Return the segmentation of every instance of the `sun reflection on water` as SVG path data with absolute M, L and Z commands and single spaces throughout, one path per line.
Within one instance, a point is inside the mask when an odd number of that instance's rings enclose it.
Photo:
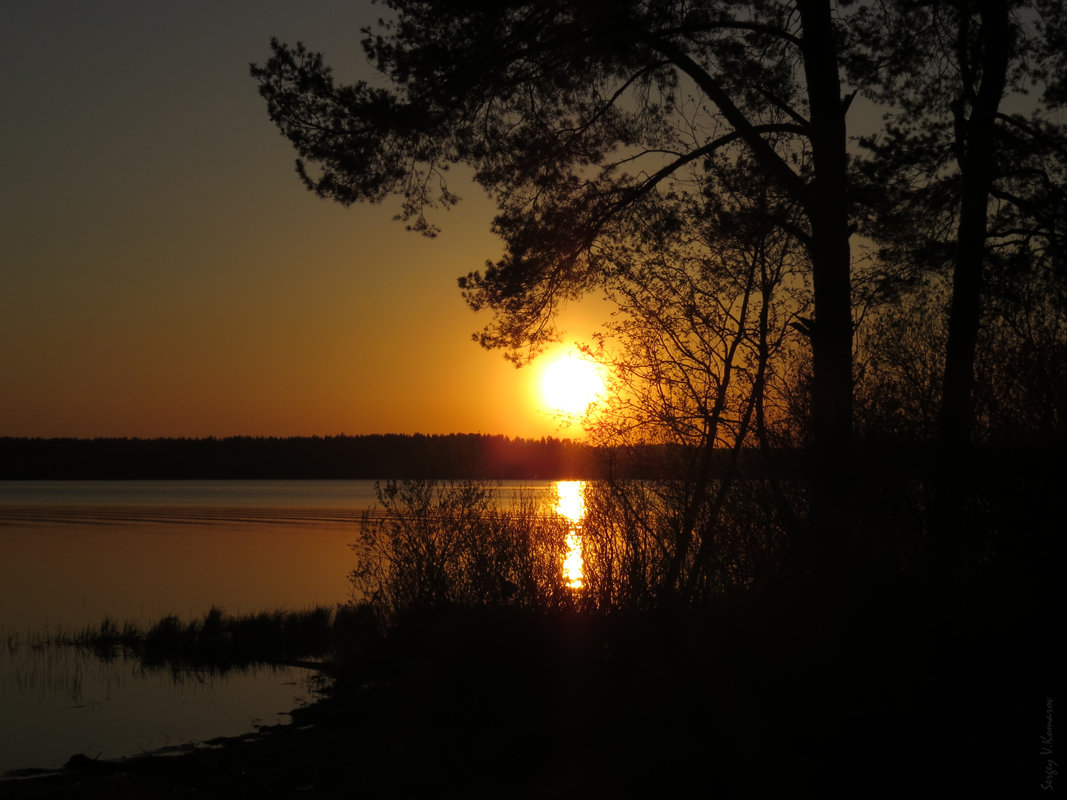
M 584 586 L 581 527 L 587 510 L 584 499 L 585 481 L 556 481 L 557 501 L 555 511 L 569 523 L 566 541 L 567 550 L 562 565 L 564 577 L 569 588 L 580 589 Z

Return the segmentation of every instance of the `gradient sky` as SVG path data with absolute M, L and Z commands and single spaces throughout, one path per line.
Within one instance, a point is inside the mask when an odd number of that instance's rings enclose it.
M 0 217 L 0 436 L 192 436 L 482 432 L 516 436 L 569 435 L 539 405 L 536 367 L 518 370 L 469 339 L 486 321 L 465 307 L 455 279 L 501 253 L 488 228 L 494 209 L 477 187 L 461 187 L 462 205 L 443 217 L 444 234 L 430 241 L 392 221 L 395 205 L 339 207 L 305 191 L 292 169 L 295 153 L 270 122 L 247 66 L 267 60 L 271 35 L 322 50 L 341 80 L 371 75 L 358 46 L 360 28 L 382 13 L 368 2 L 152 2 L 15 0 L 4 4 L 3 82 Z M 576 309 L 565 322 L 569 341 L 585 338 L 604 311 Z

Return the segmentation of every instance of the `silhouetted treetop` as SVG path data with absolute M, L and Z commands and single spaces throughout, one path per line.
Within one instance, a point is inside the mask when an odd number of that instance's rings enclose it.
M 500 205 L 494 228 L 507 245 L 505 257 L 460 280 L 470 304 L 499 312 L 481 337 L 483 344 L 517 349 L 552 337 L 551 317 L 559 302 L 589 289 L 598 281 L 597 243 L 636 236 L 635 221 L 649 216 L 649 207 L 667 208 L 659 224 L 668 229 L 688 222 L 682 200 L 697 201 L 710 188 L 703 165 L 720 152 L 743 143 L 795 201 L 811 201 L 803 140 L 810 135 L 807 101 L 798 94 L 797 51 L 803 47 L 795 8 L 781 3 L 548 2 L 544 3 L 388 2 L 397 17 L 364 34 L 363 47 L 374 66 L 392 80 L 387 90 L 363 81 L 339 86 L 318 53 L 273 41 L 271 60 L 253 69 L 273 120 L 298 149 L 300 176 L 315 193 L 347 204 L 397 194 L 403 199 L 400 215 L 414 229 L 433 236 L 438 229 L 426 214 L 458 202 L 447 181 L 448 165 L 465 163 Z

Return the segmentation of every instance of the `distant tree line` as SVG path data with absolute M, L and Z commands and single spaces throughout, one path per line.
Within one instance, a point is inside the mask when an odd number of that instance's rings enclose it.
M 435 479 L 476 478 L 505 479 L 554 479 L 595 477 L 598 467 L 596 447 L 560 438 L 527 439 L 478 434 L 416 435 L 384 435 L 310 437 L 140 438 L 0 438 L 0 479 L 68 480 L 85 479 L 204 479 L 337 478 L 362 479 L 417 478 Z
M 681 477 L 676 473 L 695 457 L 689 448 L 675 444 L 616 447 L 553 437 L 529 439 L 483 434 L 377 434 L 360 436 L 156 438 L 32 438 L 0 437 L 0 480 L 185 479 L 543 479 L 656 479 Z M 802 477 L 805 463 L 800 449 L 780 447 L 769 452 L 746 447 L 734 464 L 735 453 L 727 449 L 716 451 L 708 469 L 713 480 L 738 471 L 741 478 Z M 1037 477 L 1059 472 L 1062 468 L 1054 447 L 990 446 L 976 454 L 976 467 L 993 475 L 1006 471 Z M 871 477 L 921 475 L 929 467 L 930 447 L 875 444 L 862 448 L 855 463 L 858 472 Z
M 484 434 L 376 434 L 363 436 L 155 438 L 32 438 L 0 437 L 0 480 L 277 479 L 409 479 L 413 480 L 504 479 L 546 480 L 675 477 L 686 448 L 674 444 L 616 447 L 553 437 L 530 439 Z M 776 473 L 793 474 L 800 468 L 798 452 L 779 449 L 772 458 Z M 743 459 L 748 477 L 767 473 L 766 462 L 750 451 Z M 712 472 L 718 476 L 727 470 L 731 452 L 723 450 L 714 461 Z M 915 463 L 911 452 L 890 459 L 895 469 L 906 469 L 905 460 Z

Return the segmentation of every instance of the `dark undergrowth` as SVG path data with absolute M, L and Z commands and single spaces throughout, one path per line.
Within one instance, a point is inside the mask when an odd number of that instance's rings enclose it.
M 1008 581 L 972 585 L 951 596 L 870 576 L 829 604 L 826 596 L 769 593 L 712 609 L 681 608 L 603 613 L 563 608 L 545 612 L 497 605 L 436 607 L 401 612 L 386 626 L 368 606 L 232 619 L 214 610 L 191 624 L 165 619 L 145 633 L 109 645 L 131 647 L 148 657 L 219 666 L 262 659 L 313 658 L 327 661 L 334 681 L 321 701 L 295 715 L 295 723 L 174 759 L 131 759 L 102 766 L 75 762 L 61 775 L 5 784 L 12 797 L 149 797 L 164 786 L 168 796 L 322 796 L 613 797 L 678 796 L 698 785 L 706 796 L 906 796 L 918 786 L 950 796 L 1022 796 L 1045 779 L 1039 737 L 1045 731 L 1046 697 L 1055 695 L 1063 672 L 1049 613 Z M 124 639 L 127 633 L 104 625 L 101 639 Z M 173 763 L 183 761 L 188 767 L 176 776 Z
M 145 631 L 107 621 L 78 642 L 104 651 L 127 647 L 149 663 L 225 667 L 271 660 L 319 663 L 334 679 L 321 701 L 294 714 L 295 723 L 170 759 L 133 759 L 95 767 L 79 760 L 59 775 L 4 784 L 11 797 L 352 797 L 577 797 L 873 797 L 934 796 L 1021 797 L 1038 791 L 1047 778 L 1042 743 L 1067 673 L 1059 648 L 1058 553 L 1047 513 L 1055 495 L 1020 484 L 998 494 L 984 492 L 979 515 L 991 531 L 978 555 L 931 579 L 921 557 L 922 529 L 888 549 L 891 533 L 907 531 L 908 508 L 871 516 L 867 543 L 847 572 L 800 580 L 751 578 L 780 555 L 778 529 L 763 532 L 763 545 L 738 522 L 718 525 L 718 540 L 732 560 L 688 581 L 690 597 L 655 590 L 664 569 L 654 561 L 659 531 L 650 515 L 629 529 L 610 497 L 601 499 L 606 514 L 582 528 L 593 539 L 584 588 L 564 590 L 554 569 L 562 550 L 562 531 L 550 524 L 548 549 L 536 547 L 537 515 L 470 514 L 469 503 L 412 487 L 408 514 L 371 526 L 356 552 L 364 561 L 353 576 L 366 601 L 331 609 L 231 617 L 216 609 L 189 623 L 168 617 Z M 477 487 L 461 487 L 468 501 L 485 503 Z M 734 575 L 740 583 L 717 590 Z

